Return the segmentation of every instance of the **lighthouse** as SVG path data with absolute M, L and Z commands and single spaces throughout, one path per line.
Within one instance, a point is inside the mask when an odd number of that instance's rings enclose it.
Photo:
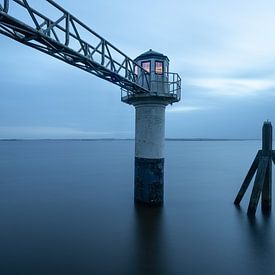
M 142 67 L 146 72 L 149 82 L 149 92 L 136 92 L 134 93 L 130 90 L 122 90 L 122 102 L 135 106 L 135 161 L 134 184 L 134 198 L 136 203 L 152 206 L 159 206 L 163 204 L 164 194 L 164 161 L 165 157 L 164 153 L 165 141 L 165 110 L 167 105 L 175 103 L 179 101 L 181 96 L 181 80 L 178 74 L 169 72 L 169 60 L 167 56 L 150 49 L 150 50 L 140 55 L 134 60 L 136 64 L 134 70 L 137 81 L 140 85 L 143 85 L 145 75 L 140 72 Z
M 181 96 L 181 80 L 178 74 L 169 72 L 169 60 L 167 56 L 158 52 L 150 50 L 142 54 L 133 60 L 109 42 L 52 0 L 47 0 L 51 8 L 63 15 L 58 19 L 48 17 L 30 6 L 27 1 L 13 1 L 16 6 L 24 9 L 30 16 L 26 20 L 25 16 L 14 17 L 14 9 L 9 9 L 9 0 L 4 0 L 3 5 L 0 4 L 0 24 L 1 34 L 49 55 L 121 87 L 121 101 L 135 107 L 136 113 L 135 138 L 135 202 L 150 205 L 163 205 L 164 167 L 165 112 L 166 105 L 178 102 Z

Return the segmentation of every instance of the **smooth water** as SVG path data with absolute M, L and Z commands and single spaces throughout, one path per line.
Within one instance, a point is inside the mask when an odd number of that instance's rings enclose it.
M 135 208 L 133 201 L 134 141 L 1 141 L 0 146 L 0 275 L 15 274 L 50 274 L 228 274 L 275 274 L 274 212 L 270 217 L 264 217 L 259 208 L 255 220 L 248 219 L 246 211 L 251 188 L 239 210 L 233 204 L 234 198 L 251 163 L 260 145 L 260 141 L 166 141 L 165 180 L 165 204 L 163 208 Z

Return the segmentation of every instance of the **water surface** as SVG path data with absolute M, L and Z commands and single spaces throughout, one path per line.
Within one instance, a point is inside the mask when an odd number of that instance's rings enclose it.
M 133 203 L 133 181 L 134 141 L 1 141 L 0 149 L 0 275 L 15 274 L 142 274 L 275 274 L 274 216 L 264 217 L 259 209 L 255 220 L 247 219 L 246 212 L 250 189 L 239 210 L 233 204 L 234 198 L 249 167 L 260 145 L 260 141 L 166 141 L 165 186 L 165 204 L 163 208 L 148 209 L 135 207 Z

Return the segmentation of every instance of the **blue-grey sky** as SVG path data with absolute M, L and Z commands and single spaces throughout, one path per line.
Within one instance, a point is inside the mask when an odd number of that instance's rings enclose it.
M 216 138 L 260 138 L 262 121 L 269 119 L 275 124 L 275 0 L 230 0 L 198 0 L 194 1 L 180 0 L 160 0 L 144 1 L 112 0 L 74 1 L 58 0 L 57 2 L 132 58 L 151 48 L 167 55 L 170 59 L 170 70 L 179 73 L 183 79 L 182 101 L 167 108 L 166 119 L 166 138 L 191 138 L 195 137 Z M 0 138 L 130 138 L 134 137 L 134 108 L 120 102 L 120 89 L 116 86 L 3 36 L 0 37 Z M 52 14 L 45 0 L 29 1 L 44 13 Z

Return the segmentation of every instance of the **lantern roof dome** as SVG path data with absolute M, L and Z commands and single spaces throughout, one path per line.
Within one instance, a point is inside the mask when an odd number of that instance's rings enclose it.
M 169 61 L 168 57 L 161 53 L 154 51 L 151 49 L 143 53 L 134 59 L 135 62 L 142 60 L 151 59 L 149 58 L 154 58 L 162 60 L 166 60 L 167 59 Z

